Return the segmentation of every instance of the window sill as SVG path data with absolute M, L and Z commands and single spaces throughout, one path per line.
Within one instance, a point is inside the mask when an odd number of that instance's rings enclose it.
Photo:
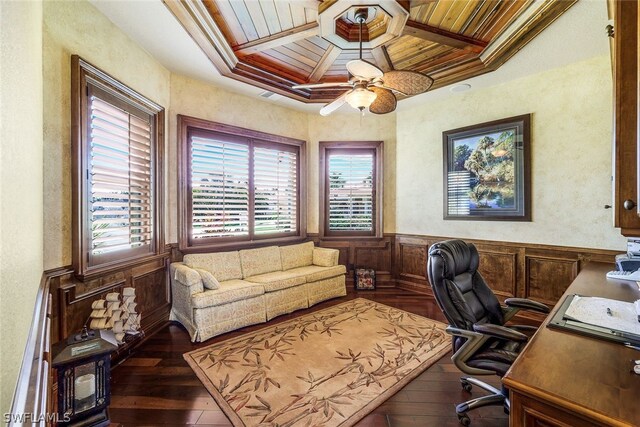
M 215 243 L 208 242 L 197 245 L 179 245 L 179 249 L 183 254 L 231 251 L 268 246 L 276 246 L 300 243 L 308 239 L 306 233 L 305 233 L 301 235 L 282 237 L 259 239 L 243 241 L 231 241 Z

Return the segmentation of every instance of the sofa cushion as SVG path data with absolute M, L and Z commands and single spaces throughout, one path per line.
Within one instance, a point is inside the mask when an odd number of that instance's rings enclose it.
M 208 289 L 213 290 L 217 289 L 221 286 L 219 282 L 209 271 L 199 268 L 195 269 L 200 276 L 202 280 L 204 287 Z
M 284 246 L 280 246 L 280 252 L 282 264 L 282 270 L 286 271 L 287 270 L 299 267 L 308 266 L 313 263 L 313 253 L 314 243 L 310 241 L 300 244 Z
M 200 268 L 209 271 L 220 282 L 236 279 L 242 279 L 242 270 L 238 251 L 226 252 L 200 254 L 191 254 L 185 255 L 183 261 L 188 267 L 195 268 Z
M 268 247 L 253 249 L 239 251 L 243 277 L 245 278 L 271 272 L 282 270 L 280 251 L 276 245 Z
M 342 275 L 346 273 L 346 268 L 344 265 L 340 265 L 329 267 L 323 267 L 313 265 L 315 266 L 309 266 L 296 268 L 286 272 L 295 274 L 304 275 L 307 283 L 309 283 Z
M 338 265 L 339 251 L 335 249 L 323 248 L 313 248 L 313 264 L 319 266 L 325 267 L 329 267 Z
M 290 271 L 279 271 L 248 277 L 245 280 L 252 282 L 259 283 L 264 286 L 264 289 L 267 293 L 300 285 L 305 283 L 306 279 L 304 274 L 294 273 Z
M 202 285 L 202 281 L 200 275 L 194 270 L 181 263 L 172 263 L 170 269 L 170 270 L 174 272 L 174 279 L 178 281 L 184 285 L 188 287 Z
M 263 285 L 235 279 L 226 281 L 220 283 L 220 288 L 215 290 L 206 290 L 203 292 L 192 295 L 193 308 L 204 308 L 213 306 L 217 306 L 249 298 L 264 294 L 264 289 Z

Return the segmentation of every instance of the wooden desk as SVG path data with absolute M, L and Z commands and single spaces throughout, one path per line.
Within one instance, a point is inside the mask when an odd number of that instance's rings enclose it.
M 510 390 L 511 403 L 510 426 L 640 426 L 640 376 L 630 372 L 633 359 L 640 359 L 640 352 L 618 344 L 546 327 L 548 322 L 564 300 L 563 296 L 504 377 L 503 382 Z M 611 264 L 593 262 L 588 264 L 564 293 L 604 297 L 618 300 L 633 301 L 640 298 L 640 292 L 635 282 L 615 281 L 607 280 L 604 275 L 613 268 Z

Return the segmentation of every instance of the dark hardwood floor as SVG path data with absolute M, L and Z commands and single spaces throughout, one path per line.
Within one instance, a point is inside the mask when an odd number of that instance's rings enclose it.
M 211 339 L 204 343 L 192 344 L 185 329 L 173 323 L 145 341 L 134 354 L 112 371 L 112 399 L 109 414 L 113 426 L 148 426 L 152 425 L 189 426 L 231 426 L 230 422 L 184 360 L 182 354 L 191 350 L 266 326 L 262 324 L 249 327 Z M 457 403 L 485 393 L 475 387 L 471 394 L 462 390 L 459 380 L 460 373 L 451 361 L 448 354 L 359 422 L 358 427 L 409 426 L 433 427 L 459 426 L 454 407 Z M 286 315 L 270 321 L 269 325 L 303 314 L 322 309 L 353 298 L 362 297 L 440 321 L 446 321 L 433 299 L 423 295 L 395 289 L 380 289 L 375 291 L 359 292 L 350 292 L 346 297 L 324 302 L 309 309 Z M 493 427 L 508 426 L 508 418 L 501 407 L 487 407 L 473 411 L 470 416 L 473 427 Z M 496 377 L 488 376 L 481 378 L 499 388 L 500 380 Z

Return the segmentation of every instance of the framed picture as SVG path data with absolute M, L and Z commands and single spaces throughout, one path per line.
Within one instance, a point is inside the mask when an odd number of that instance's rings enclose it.
M 444 220 L 482 220 L 531 221 L 530 200 L 530 114 L 494 121 L 443 132 L 444 156 Z
M 354 268 L 354 286 L 356 290 L 375 290 L 375 269 L 358 268 Z

